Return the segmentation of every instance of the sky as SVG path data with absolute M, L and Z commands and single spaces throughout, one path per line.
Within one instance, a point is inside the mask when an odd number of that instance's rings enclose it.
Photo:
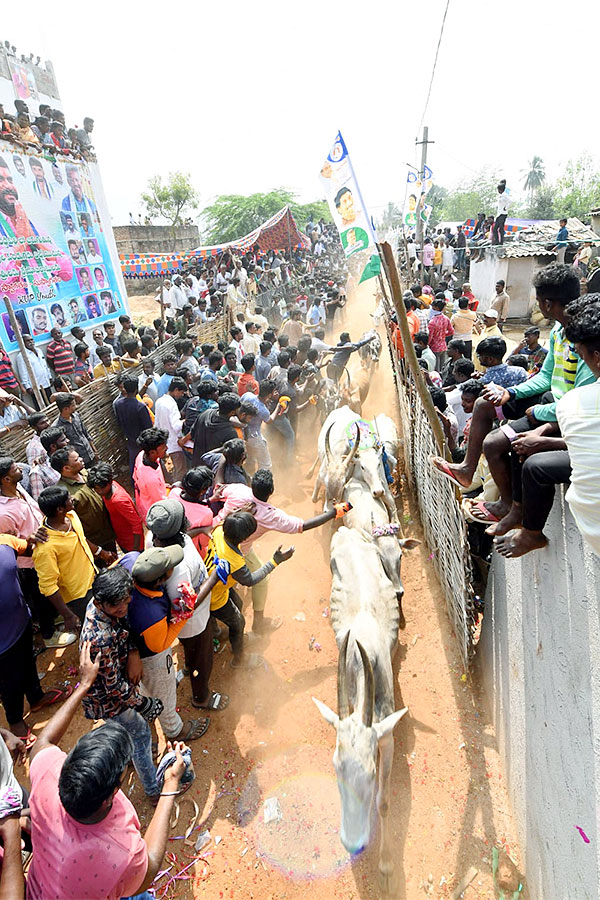
M 344 136 L 367 207 L 377 219 L 388 201 L 403 203 L 407 166 L 418 161 L 416 144 L 446 0 L 368 4 L 356 2 L 284 4 L 268 0 L 190 3 L 173 0 L 169 3 L 107 0 L 73 10 L 31 0 L 26 5 L 4 4 L 0 36 L 17 46 L 17 54 L 33 52 L 54 63 L 68 126 L 81 123 L 85 114 L 95 118 L 94 141 L 113 224 L 126 224 L 129 212 L 144 213 L 140 196 L 151 176 L 179 170 L 190 174 L 204 207 L 218 194 L 265 192 L 278 187 L 291 188 L 305 202 L 321 197 L 317 174 L 339 128 Z M 505 177 L 515 199 L 522 194 L 523 171 L 534 154 L 543 157 L 549 179 L 557 177 L 568 159 L 596 149 L 585 124 L 595 120 L 595 37 L 600 21 L 600 4 L 574 0 L 567 5 L 545 0 L 506 0 L 501 4 L 482 4 L 480 0 L 451 0 L 425 123 L 429 128 L 428 162 L 438 183 L 451 188 L 487 165 L 494 179 Z

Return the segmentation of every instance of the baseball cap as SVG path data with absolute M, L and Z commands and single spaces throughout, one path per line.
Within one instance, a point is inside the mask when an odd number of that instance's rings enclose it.
M 491 308 L 483 312 L 484 317 L 498 318 L 498 311 L 495 309 Z
M 132 570 L 132 576 L 143 583 L 149 583 L 155 581 L 182 561 L 184 555 L 182 546 L 176 545 L 172 545 L 167 547 L 156 547 L 141 553 L 134 563 Z
M 185 512 L 182 503 L 174 499 L 165 499 L 156 502 L 149 508 L 146 519 L 146 525 L 152 532 L 156 536 L 160 538 L 168 538 L 180 531 L 184 520 Z

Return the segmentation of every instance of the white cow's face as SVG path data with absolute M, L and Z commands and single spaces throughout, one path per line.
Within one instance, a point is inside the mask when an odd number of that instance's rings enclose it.
M 383 498 L 385 491 L 385 476 L 381 459 L 381 453 L 374 449 L 366 449 L 359 452 L 355 458 L 355 466 L 354 471 L 355 477 L 362 479 L 365 483 L 373 497 L 378 498 Z

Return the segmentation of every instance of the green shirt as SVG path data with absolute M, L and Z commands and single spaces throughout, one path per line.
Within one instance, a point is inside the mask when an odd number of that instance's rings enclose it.
M 557 420 L 556 411 L 556 402 L 573 388 L 596 382 L 596 378 L 590 369 L 578 355 L 565 336 L 563 326 L 557 321 L 550 332 L 550 346 L 541 370 L 530 379 L 512 389 L 516 399 L 524 399 L 551 390 L 555 402 L 535 405 L 532 411 L 538 422 L 552 422 Z

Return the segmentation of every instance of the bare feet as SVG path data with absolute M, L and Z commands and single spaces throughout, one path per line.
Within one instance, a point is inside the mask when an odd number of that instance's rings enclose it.
M 542 532 L 533 531 L 523 528 L 509 531 L 505 536 L 495 538 L 494 545 L 497 552 L 507 558 L 516 558 L 524 555 L 534 550 L 544 548 L 549 542 Z
M 494 523 L 485 530 L 487 535 L 498 536 L 504 535 L 516 528 L 520 528 L 522 523 L 522 506 L 513 502 L 507 513 L 501 518 L 499 522 Z M 501 514 L 497 509 L 492 510 L 496 515 Z

